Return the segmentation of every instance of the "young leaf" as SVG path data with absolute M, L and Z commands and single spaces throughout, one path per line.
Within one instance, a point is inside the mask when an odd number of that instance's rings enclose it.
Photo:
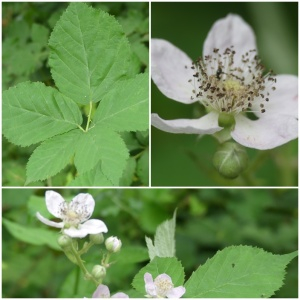
M 71 3 L 56 25 L 49 39 L 49 46 L 51 50 L 49 62 L 56 85 L 60 91 L 77 102 L 83 104 L 89 103 L 90 101 L 97 102 L 105 95 L 116 81 L 125 77 L 131 55 L 131 52 L 128 41 L 121 27 L 115 18 L 102 11 L 94 9 L 83 3 Z
M 50 87 L 46 87 L 43 83 L 37 82 L 36 83 L 24 82 L 3 92 L 3 101 L 2 105 L 3 115 L 3 133 L 8 140 L 16 145 L 27 146 L 37 143 L 51 137 L 71 130 L 78 127 L 82 121 L 81 113 L 75 102 L 65 97 L 55 89 Z
M 65 167 L 70 161 L 75 152 L 75 146 L 81 133 L 80 129 L 76 129 L 69 132 L 54 137 L 43 142 L 39 147 L 35 149 L 28 162 L 27 167 L 27 179 L 26 184 L 27 184 L 33 181 L 46 179 L 55 175 Z
M 79 173 L 82 174 L 94 168 L 101 159 L 101 169 L 104 175 L 110 180 L 113 185 L 117 185 L 119 180 L 126 165 L 126 161 L 129 155 L 125 144 L 121 138 L 116 132 L 112 131 L 108 128 L 96 126 L 87 132 L 82 132 L 76 148 L 75 161 L 75 165 Z
M 196 270 L 185 284 L 186 292 L 185 297 L 190 298 L 253 298 L 270 297 L 282 286 L 285 273 L 285 269 L 287 265 L 293 258 L 297 256 L 297 252 L 284 255 L 276 255 L 267 252 L 262 249 L 246 246 L 230 246 L 219 252 Z
M 146 237 L 146 243 L 148 248 L 149 254 L 150 259 L 153 260 L 155 256 L 162 257 L 174 257 L 175 255 L 175 238 L 176 216 L 176 209 L 173 216 L 172 220 L 167 220 L 158 226 L 155 235 L 154 242 L 154 246 L 152 241 L 150 238 Z
M 56 250 L 61 250 L 57 242 L 57 240 L 58 234 L 52 231 L 51 231 L 44 229 L 36 228 L 32 228 L 25 226 L 23 226 L 5 219 L 3 219 L 3 223 L 7 230 L 17 239 L 24 242 L 34 245 L 46 245 Z
M 170 276 L 175 287 L 178 286 L 183 285 L 184 281 L 184 270 L 182 266 L 180 261 L 178 261 L 175 257 L 169 258 L 165 258 L 155 257 L 152 261 L 140 270 L 133 280 L 132 285 L 136 290 L 142 293 L 146 294 L 145 287 L 144 276 L 146 272 L 150 273 L 154 279 L 159 275 L 164 273 Z
M 93 122 L 100 125 L 105 125 L 110 127 L 117 131 L 129 131 L 144 130 L 148 129 L 149 124 L 148 117 L 149 113 L 148 112 L 148 74 L 139 74 L 134 78 L 118 82 L 103 98 L 94 116 Z

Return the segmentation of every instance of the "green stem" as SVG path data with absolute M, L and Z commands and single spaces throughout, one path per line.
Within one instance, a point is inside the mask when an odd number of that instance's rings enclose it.
M 81 126 L 77 124 L 78 128 L 84 132 L 86 131 L 81 127 Z
M 85 131 L 87 132 L 88 131 L 91 120 L 91 116 L 92 106 L 92 101 L 90 101 L 90 107 L 88 117 L 88 119 Z
M 76 275 L 74 287 L 74 293 L 73 295 L 74 297 L 77 296 L 79 283 L 80 273 L 80 268 L 76 268 Z
M 78 252 L 79 255 L 81 255 L 87 252 L 88 252 L 88 251 L 94 244 L 94 243 L 90 241 L 91 242 L 89 242 L 79 251 Z
M 84 274 L 85 278 L 89 280 L 92 280 L 96 285 L 97 287 L 100 284 L 88 271 L 84 265 L 78 252 L 74 245 L 73 240 L 71 245 L 72 247 L 72 251 L 74 256 L 76 260 L 78 265 Z

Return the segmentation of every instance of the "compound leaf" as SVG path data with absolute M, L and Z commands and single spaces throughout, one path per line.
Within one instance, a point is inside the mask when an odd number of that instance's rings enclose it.
M 149 116 L 148 111 L 149 106 L 148 103 L 148 74 L 139 74 L 134 78 L 118 82 L 111 91 L 104 96 L 95 114 L 93 121 L 97 124 L 103 124 L 112 128 L 117 131 L 129 131 L 144 130 L 148 129 L 149 124 L 148 117 Z
M 71 130 L 77 127 L 82 121 L 81 113 L 75 102 L 65 97 L 55 89 L 50 87 L 46 87 L 43 83 L 37 82 L 36 83 L 24 82 L 3 92 L 3 102 L 2 106 L 3 112 L 3 132 L 9 141 L 17 145 L 26 146 L 37 143 L 51 137 Z
M 145 287 L 144 276 L 146 272 L 150 273 L 154 279 L 159 275 L 164 273 L 170 276 L 175 287 L 183 285 L 184 281 L 184 270 L 182 266 L 180 261 L 178 261 L 176 257 L 169 258 L 165 258 L 155 257 L 152 261 L 140 270 L 133 280 L 132 285 L 136 290 L 140 292 L 145 294 Z
M 75 152 L 75 146 L 81 133 L 79 129 L 76 129 L 69 132 L 51 138 L 42 143 L 39 147 L 35 149 L 28 162 L 27 167 L 27 179 L 26 184 L 30 182 L 39 180 L 43 180 L 55 175 L 65 167 L 70 161 Z
M 126 165 L 127 158 L 129 157 L 128 151 L 124 142 L 118 134 L 110 129 L 104 127 L 96 126 L 85 133 L 82 133 L 80 138 L 76 147 L 75 161 L 75 165 L 80 175 L 94 168 L 101 159 L 101 169 L 103 173 L 113 185 L 117 185 L 124 169 Z
M 217 252 L 215 256 L 207 261 L 204 265 L 200 266 L 191 276 L 185 285 L 186 291 L 185 297 L 190 298 L 253 298 L 270 297 L 282 286 L 285 273 L 285 269 L 287 265 L 293 258 L 297 256 L 297 252 L 284 255 L 276 255 L 267 252 L 262 249 L 246 246 L 231 246 Z
M 59 90 L 77 102 L 83 104 L 89 103 L 90 101 L 97 102 L 102 98 L 116 81 L 126 76 L 126 73 L 132 53 L 129 46 L 129 43 L 121 27 L 115 18 L 102 11 L 94 9 L 83 3 L 71 3 L 60 19 L 57 23 L 49 39 L 50 54 L 49 63 L 51 67 L 52 75 Z

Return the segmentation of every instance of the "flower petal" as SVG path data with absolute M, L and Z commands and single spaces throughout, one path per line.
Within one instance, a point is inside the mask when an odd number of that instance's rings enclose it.
M 152 296 L 157 296 L 156 289 L 156 285 L 154 283 L 153 278 L 151 274 L 147 272 L 146 274 L 145 272 L 144 278 L 145 284 L 145 288 L 147 295 L 151 296 L 154 297 Z
M 62 211 L 62 209 L 65 205 L 66 203 L 62 196 L 58 193 L 54 191 L 46 191 L 45 197 L 46 201 L 46 205 L 49 212 L 54 216 L 58 218 L 62 219 L 64 215 Z
M 291 75 L 277 75 L 275 77 L 277 81 L 274 86 L 276 87 L 276 91 L 270 91 L 269 102 L 266 102 L 265 105 L 266 112 L 261 114 L 259 104 L 258 102 L 256 106 L 253 105 L 253 110 L 257 110 L 256 114 L 261 118 L 267 117 L 271 115 L 288 115 L 296 117 L 298 116 L 298 77 Z
M 89 234 L 96 234 L 104 232 L 107 232 L 108 230 L 105 224 L 101 220 L 91 219 L 82 224 L 78 224 L 78 228 L 72 227 L 63 230 L 64 233 L 69 236 L 75 238 L 82 238 Z
M 128 298 L 130 297 L 126 294 L 121 292 L 119 292 L 115 294 L 110 298 Z
M 220 49 L 220 53 L 224 52 L 226 48 L 233 46 L 236 53 L 235 60 L 239 60 L 242 54 L 244 54 L 250 50 L 256 49 L 255 35 L 252 29 L 239 15 L 229 14 L 227 17 L 219 20 L 214 23 L 204 43 L 204 47 L 203 51 L 204 55 L 212 55 L 214 48 Z
M 218 126 L 218 114 L 215 112 L 211 112 L 206 115 L 198 119 L 183 119 L 169 120 L 165 120 L 161 118 L 156 114 L 151 114 L 151 122 L 152 126 L 164 131 L 172 133 L 196 134 L 212 134 L 216 132 L 221 130 L 222 128 Z
M 186 104 L 190 104 L 198 100 L 191 100 L 193 86 L 188 81 L 193 78 L 194 71 L 191 68 L 192 64 L 192 60 L 181 50 L 166 40 L 158 39 L 151 39 L 151 75 L 154 82 L 162 93 L 169 98 Z
M 106 285 L 100 284 L 95 291 L 92 296 L 92 298 L 108 298 L 110 297 L 110 293 L 109 289 Z
M 84 223 L 79 225 L 80 230 L 84 230 L 88 232 L 88 234 L 92 234 L 105 233 L 108 231 L 107 227 L 103 221 L 96 219 L 93 219 L 89 220 Z
M 89 219 L 92 214 L 94 210 L 95 204 L 95 202 L 92 196 L 89 194 L 79 193 L 81 194 L 79 194 L 73 198 L 70 204 L 70 208 L 74 210 L 77 214 L 81 216 L 81 222 L 82 222 Z
M 186 291 L 186 290 L 183 286 L 179 286 L 179 287 L 174 288 L 169 291 L 167 295 L 168 298 L 181 298 L 184 294 Z
M 63 222 L 58 223 L 56 222 L 51 221 L 42 216 L 38 211 L 35 216 L 43 223 L 49 226 L 51 226 L 57 228 L 63 228 L 64 224 Z
M 247 147 L 258 149 L 262 150 L 271 149 L 286 143 L 298 137 L 298 122 L 296 117 L 285 115 L 273 115 L 269 117 L 265 117 L 254 121 L 249 119 L 239 114 L 236 118 L 236 122 L 235 129 L 231 133 L 232 138 L 239 143 Z

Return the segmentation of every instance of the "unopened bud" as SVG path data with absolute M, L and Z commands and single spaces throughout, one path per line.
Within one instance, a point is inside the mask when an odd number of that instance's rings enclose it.
M 229 179 L 233 179 L 237 177 L 246 169 L 248 160 L 247 152 L 245 151 L 243 147 L 233 142 L 227 142 L 223 144 L 215 154 L 213 158 L 213 163 L 215 167 L 221 175 Z
M 98 233 L 100 234 L 90 234 L 89 237 L 90 241 L 94 243 L 95 244 L 102 244 L 104 241 L 104 237 L 102 233 Z
M 114 253 L 119 251 L 120 250 L 122 245 L 121 240 L 120 241 L 117 237 L 113 237 L 113 236 L 106 239 L 105 244 L 107 250 L 111 252 L 115 252 Z
M 92 270 L 92 275 L 97 279 L 103 279 L 106 275 L 106 271 L 105 267 L 104 267 L 100 265 L 95 265 Z
M 58 239 L 58 242 L 59 246 L 63 249 L 69 248 L 71 246 L 72 242 L 72 238 L 68 237 L 70 236 L 65 235 L 61 235 Z

